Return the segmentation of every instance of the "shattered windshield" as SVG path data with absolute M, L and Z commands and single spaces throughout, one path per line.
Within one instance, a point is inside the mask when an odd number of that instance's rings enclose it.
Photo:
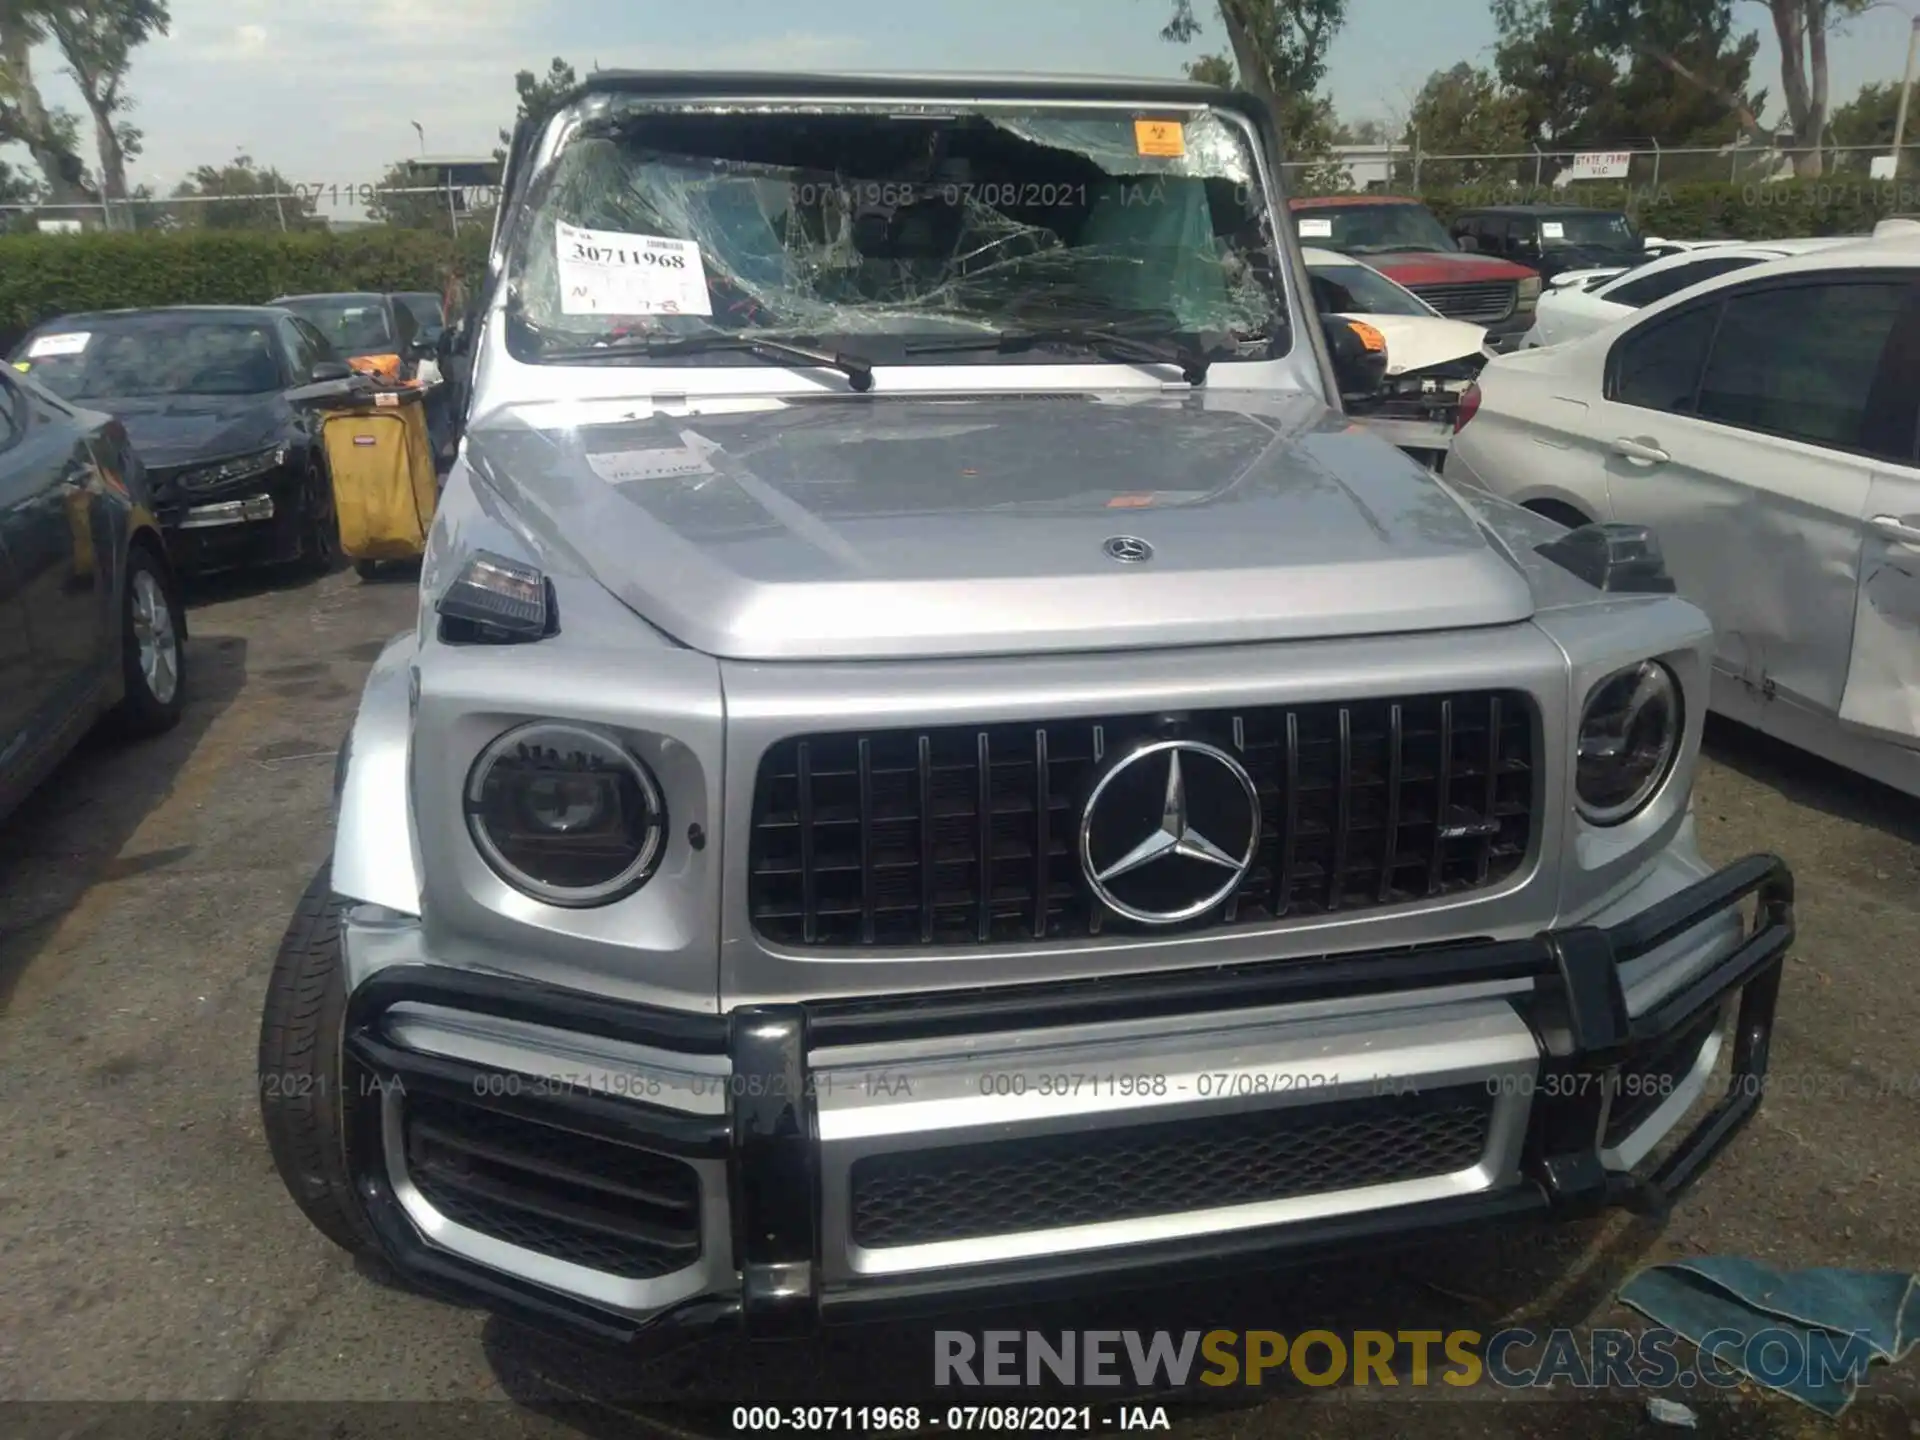
M 518 358 L 539 361 L 603 342 L 693 341 L 716 336 L 848 343 L 870 358 L 895 363 L 914 357 L 912 343 L 1057 326 L 1124 326 L 1131 335 L 1211 335 L 1227 342 L 1227 358 L 1265 359 L 1285 353 L 1291 344 L 1268 207 L 1246 129 L 1224 115 L 1202 109 L 1171 118 L 1125 109 L 862 110 L 858 108 L 666 108 L 616 96 L 589 100 L 557 156 L 534 177 L 508 260 L 508 340 Z M 1073 354 L 1041 348 L 1018 359 L 1073 360 Z M 698 352 L 739 364 L 739 349 Z M 962 350 L 941 353 L 941 364 L 976 358 Z

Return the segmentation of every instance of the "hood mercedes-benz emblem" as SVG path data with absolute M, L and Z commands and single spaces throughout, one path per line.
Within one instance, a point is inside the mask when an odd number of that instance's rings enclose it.
M 1103 548 L 1108 557 L 1122 563 L 1131 564 L 1142 563 L 1150 559 L 1153 553 L 1151 545 L 1143 539 L 1131 536 L 1115 536 L 1105 541 Z
M 1228 899 L 1255 862 L 1261 827 L 1257 788 L 1244 766 L 1229 752 L 1199 741 L 1163 740 L 1146 743 L 1119 757 L 1096 782 L 1083 812 L 1079 833 L 1082 872 L 1097 898 L 1118 915 L 1144 924 L 1174 924 L 1198 917 Z

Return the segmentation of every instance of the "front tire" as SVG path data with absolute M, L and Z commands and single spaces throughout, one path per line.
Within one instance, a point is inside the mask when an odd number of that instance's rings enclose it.
M 338 514 L 330 483 L 322 476 L 309 500 L 307 518 L 302 530 L 300 566 L 309 573 L 318 576 L 328 575 L 336 568 L 340 554 Z
M 354 1189 L 347 1163 L 350 1115 L 343 1083 L 342 1037 L 346 996 L 340 930 L 341 900 L 331 892 L 329 865 L 322 867 L 300 899 L 278 951 L 263 1009 L 258 1056 L 262 1122 L 274 1164 L 295 1204 L 324 1236 L 353 1254 L 372 1254 L 376 1248 L 373 1233 Z
M 123 697 L 113 713 L 114 726 L 130 739 L 150 737 L 169 731 L 179 722 L 184 706 L 186 679 L 184 642 L 181 632 L 179 599 L 163 564 L 145 544 L 136 543 L 128 553 L 122 603 L 121 628 Z

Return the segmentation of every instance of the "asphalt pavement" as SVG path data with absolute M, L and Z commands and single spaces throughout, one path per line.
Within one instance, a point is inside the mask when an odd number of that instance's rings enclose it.
M 331 766 L 369 664 L 386 638 L 414 623 L 414 586 L 338 574 L 306 584 L 203 584 L 191 612 L 190 707 L 178 731 L 137 747 L 91 739 L 0 831 L 0 1398 L 0 1432 L 71 1436 L 113 1433 L 575 1435 L 730 1433 L 733 1404 L 806 1398 L 852 1405 L 899 1394 L 929 1367 L 928 1336 L 911 1325 L 750 1352 L 717 1342 L 657 1358 L 595 1356 L 395 1287 L 372 1266 L 354 1264 L 309 1228 L 283 1194 L 261 1137 L 254 1062 L 260 1004 L 275 945 L 294 902 L 327 852 Z M 1622 1278 L 1647 1260 L 1698 1252 L 1746 1254 L 1778 1264 L 1915 1269 L 1920 1248 L 1920 806 L 1744 732 L 1715 726 L 1696 804 L 1704 847 L 1719 862 L 1762 848 L 1782 853 L 1797 871 L 1800 937 L 1783 986 L 1772 1092 L 1761 1114 L 1663 1227 L 1624 1215 L 1552 1232 L 1534 1231 L 1060 1313 L 994 1317 L 1003 1326 L 1278 1329 L 1637 1325 L 1610 1297 Z M 1648 1434 L 1643 1399 L 1293 1386 L 1212 1408 L 1164 1398 L 1176 1429 L 1195 1436 L 1527 1436 Z M 1898 1370 L 1882 1371 L 1838 1427 L 1750 1390 L 1698 1406 L 1701 1434 L 1920 1436 L 1920 1352 Z

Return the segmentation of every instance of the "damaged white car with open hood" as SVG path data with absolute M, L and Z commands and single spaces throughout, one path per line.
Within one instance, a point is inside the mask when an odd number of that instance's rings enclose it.
M 1436 469 L 1441 469 L 1455 430 L 1460 399 L 1491 357 L 1486 327 L 1444 317 L 1422 298 L 1355 257 L 1309 246 L 1302 249 L 1313 299 L 1319 314 L 1347 320 L 1362 338 L 1362 345 L 1383 352 L 1383 373 L 1377 381 L 1367 376 L 1364 392 L 1348 397 L 1348 413 Z
M 335 848 L 289 926 L 267 995 L 261 1040 L 264 1125 L 280 1173 L 309 1220 L 425 1290 L 610 1343 L 726 1325 L 772 1335 L 837 1320 L 1254 1265 L 1621 1204 L 1660 1213 L 1756 1108 L 1793 916 L 1790 876 L 1770 855 L 1714 870 L 1696 852 L 1691 814 L 1711 637 L 1643 530 L 1559 527 L 1488 496 L 1470 501 L 1350 419 L 1277 184 L 1279 140 L 1255 101 L 1201 85 L 1109 81 L 598 73 L 513 143 L 475 345 L 469 421 L 424 561 L 418 622 L 377 660 L 339 764 Z

